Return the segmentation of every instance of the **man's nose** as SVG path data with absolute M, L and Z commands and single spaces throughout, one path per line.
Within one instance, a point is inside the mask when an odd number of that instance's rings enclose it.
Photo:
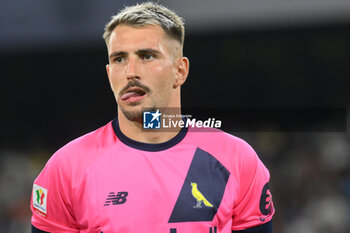
M 138 72 L 137 74 L 138 66 L 138 62 L 136 58 L 132 57 L 131 56 L 128 62 L 127 71 L 127 78 L 128 80 L 135 79 L 139 79 Z

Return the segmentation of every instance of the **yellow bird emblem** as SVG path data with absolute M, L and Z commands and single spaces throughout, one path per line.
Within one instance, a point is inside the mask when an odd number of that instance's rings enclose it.
M 195 208 L 202 208 L 202 202 L 205 206 L 209 207 L 213 207 L 213 206 L 204 196 L 198 189 L 198 187 L 197 183 L 191 182 L 192 190 L 192 195 L 196 200 L 197 202 L 195 206 L 192 207 Z

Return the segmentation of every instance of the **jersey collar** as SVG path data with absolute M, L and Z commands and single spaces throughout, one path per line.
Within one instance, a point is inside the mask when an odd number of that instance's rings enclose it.
M 189 128 L 183 127 L 177 135 L 168 141 L 161 143 L 159 143 L 153 144 L 136 141 L 124 135 L 121 131 L 119 125 L 118 119 L 116 118 L 112 121 L 112 125 L 115 133 L 119 140 L 125 144 L 126 145 L 139 150 L 155 152 L 165 150 L 170 148 L 181 142 L 184 137 L 186 136 L 188 129 Z

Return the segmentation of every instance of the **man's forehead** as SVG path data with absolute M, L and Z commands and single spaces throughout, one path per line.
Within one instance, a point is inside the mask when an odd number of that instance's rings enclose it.
M 174 39 L 169 37 L 161 26 L 154 24 L 147 25 L 143 26 L 135 26 L 124 24 L 119 24 L 113 31 L 110 38 L 109 43 L 109 47 L 113 47 L 117 46 L 117 47 L 125 45 L 150 44 L 148 45 L 154 44 L 156 47 L 159 43 L 163 43 L 163 44 L 175 41 Z
M 132 41 L 130 42 L 145 41 L 151 41 L 165 39 L 166 35 L 164 31 L 160 26 L 156 25 L 148 25 L 140 27 L 126 25 L 122 24 L 123 25 L 118 25 L 113 31 L 111 34 L 110 42 L 112 42 L 116 40 L 119 41 L 127 42 Z
M 169 53 L 174 55 L 175 57 L 182 56 L 182 52 L 181 46 L 179 42 L 173 38 L 169 37 L 161 26 L 154 24 L 147 25 L 143 26 L 133 26 L 124 24 L 120 24 L 114 29 L 112 33 L 109 41 L 108 50 L 109 54 L 122 51 L 127 53 L 131 52 L 132 53 L 139 51 L 143 49 L 150 49 L 157 50 L 161 53 Z

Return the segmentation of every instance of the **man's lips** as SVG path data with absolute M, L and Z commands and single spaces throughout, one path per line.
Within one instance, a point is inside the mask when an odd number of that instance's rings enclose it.
M 135 102 L 140 100 L 145 96 L 146 92 L 143 89 L 135 87 L 134 88 L 130 88 L 125 92 L 127 93 L 122 94 L 120 98 L 122 100 L 120 101 Z

